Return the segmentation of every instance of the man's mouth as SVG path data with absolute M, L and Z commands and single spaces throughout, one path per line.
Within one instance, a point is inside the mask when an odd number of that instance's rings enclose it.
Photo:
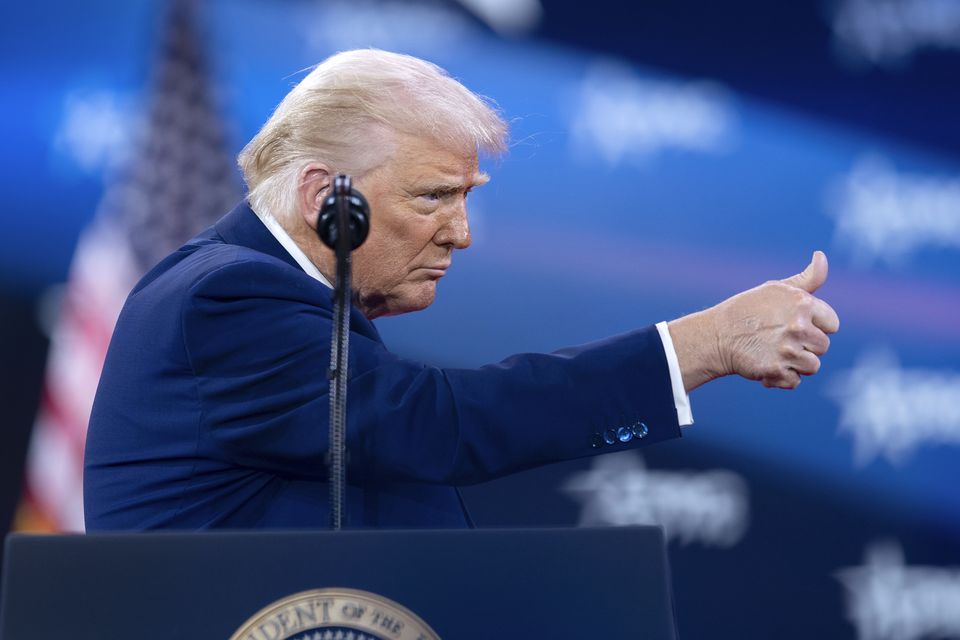
M 450 266 L 450 263 L 442 263 L 438 264 L 430 265 L 419 268 L 423 271 L 426 272 L 429 277 L 439 278 L 443 277 Z

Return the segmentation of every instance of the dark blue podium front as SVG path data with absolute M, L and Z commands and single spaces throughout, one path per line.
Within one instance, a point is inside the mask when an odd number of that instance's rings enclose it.
M 172 533 L 103 534 L 80 536 L 10 536 L 7 541 L 0 627 L 3 640 L 104 639 L 170 640 L 174 638 L 227 639 L 261 608 L 292 594 L 306 590 L 336 587 L 363 590 L 392 600 L 417 614 L 444 640 L 555 638 L 613 638 L 674 639 L 675 629 L 663 532 L 656 527 L 627 527 L 615 529 Z

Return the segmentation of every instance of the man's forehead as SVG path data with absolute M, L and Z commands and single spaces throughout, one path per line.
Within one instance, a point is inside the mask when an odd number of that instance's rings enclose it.
M 470 150 L 445 148 L 441 145 L 427 141 L 407 138 L 400 144 L 392 160 L 394 174 L 406 180 L 417 182 L 441 183 L 469 188 L 479 186 L 488 182 L 490 178 L 486 173 L 479 170 L 478 156 L 475 149 Z

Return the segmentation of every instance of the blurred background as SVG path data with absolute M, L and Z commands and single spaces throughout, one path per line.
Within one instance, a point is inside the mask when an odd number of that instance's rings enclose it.
M 499 0 L 422 1 L 214 0 L 7 3 L 0 9 L 4 222 L 0 240 L 0 335 L 3 411 L 0 426 L 0 530 L 77 530 L 82 527 L 79 480 L 85 424 L 110 330 L 124 296 L 145 269 L 243 196 L 232 159 L 306 68 L 338 50 L 370 46 L 413 54 L 441 65 L 468 87 L 495 100 L 512 125 L 511 151 L 487 166 L 493 182 L 471 195 L 474 245 L 457 260 L 430 310 L 377 322 L 386 342 L 396 352 L 439 365 L 476 366 L 521 351 L 552 350 L 699 310 L 743 289 L 801 271 L 817 248 L 830 257 L 830 278 L 819 294 L 837 309 L 843 323 L 820 374 L 787 393 L 737 379 L 719 380 L 691 394 L 695 422 L 681 439 L 643 450 L 546 467 L 464 490 L 473 518 L 483 527 L 662 524 L 668 533 L 681 635 L 690 638 L 960 638 L 960 18 L 958 0 L 649 1 Z

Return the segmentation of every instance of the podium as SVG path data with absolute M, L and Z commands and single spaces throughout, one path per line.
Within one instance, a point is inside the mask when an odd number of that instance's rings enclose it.
M 3 640 L 106 639 L 169 640 L 173 639 L 312 640 L 318 638 L 475 640 L 616 638 L 675 639 L 675 626 L 663 532 L 654 526 L 600 529 L 460 530 L 455 531 L 225 532 L 101 534 L 66 536 L 11 535 L 7 538 L 0 615 L 0 636 Z M 414 629 L 421 622 L 436 634 Z

